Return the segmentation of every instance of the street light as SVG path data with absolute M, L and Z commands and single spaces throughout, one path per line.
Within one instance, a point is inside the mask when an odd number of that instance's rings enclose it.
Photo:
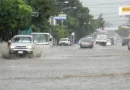
M 66 3 L 66 4 L 70 2 L 68 1 L 63 2 Z
M 76 43 L 75 42 L 75 32 L 73 32 L 71 33 L 72 39 L 72 44 Z
M 69 2 L 69 1 L 66 1 L 62 2 L 56 2 L 56 4 L 64 3 L 63 4 L 65 3 L 66 4 L 70 3 Z
M 70 7 L 63 8 L 63 10 L 72 9 L 76 9 L 78 7 L 74 7 L 68 6 Z
M 36 10 L 36 12 L 32 12 L 32 16 L 34 17 L 38 17 L 39 16 L 39 12 L 38 12 L 41 8 L 42 9 L 43 6 L 42 6 Z M 68 4 L 69 2 L 70 1 L 66 1 L 62 2 L 58 2 L 55 4 L 65 3 L 63 4 Z

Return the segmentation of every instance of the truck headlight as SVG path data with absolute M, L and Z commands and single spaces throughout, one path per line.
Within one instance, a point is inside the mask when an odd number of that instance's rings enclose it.
M 10 47 L 11 49 L 15 48 L 15 46 L 11 45 Z
M 29 47 L 29 49 L 33 47 L 31 46 L 27 46 L 28 49 Z

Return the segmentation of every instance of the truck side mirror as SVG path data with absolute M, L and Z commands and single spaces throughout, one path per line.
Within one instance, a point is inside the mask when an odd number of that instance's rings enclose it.
M 11 44 L 11 40 L 9 40 L 8 43 Z
M 52 41 L 52 38 L 50 38 L 50 41 Z
M 11 40 L 8 41 L 8 46 L 10 46 L 11 42 Z

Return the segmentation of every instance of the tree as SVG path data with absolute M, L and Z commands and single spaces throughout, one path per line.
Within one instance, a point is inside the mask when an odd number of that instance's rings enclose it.
M 128 28 L 124 28 L 121 26 L 119 26 L 117 31 L 116 32 L 122 37 L 128 37 L 129 36 L 130 28 L 126 27 Z
M 33 6 L 33 11 L 35 12 L 39 12 L 39 16 L 37 17 L 32 17 L 32 24 L 41 29 L 39 30 L 42 32 L 48 32 L 50 29 L 50 25 L 48 21 L 50 16 L 54 16 L 56 13 L 54 2 L 53 0 L 28 0 L 28 2 L 31 6 L 32 8 Z
M 22 0 L 2 0 L 0 4 L 0 31 L 4 36 L 1 35 L 0 38 L 3 38 L 6 42 L 9 38 L 11 37 L 9 37 L 12 31 L 17 32 L 19 28 L 20 29 L 22 30 L 29 27 L 30 25 L 31 20 L 32 8 L 28 5 Z
M 79 0 L 69 0 L 69 3 L 65 5 L 62 5 L 62 7 L 60 7 L 63 12 L 67 14 L 68 18 L 67 19 L 68 24 L 68 28 L 72 30 L 71 31 L 75 32 L 78 40 L 80 38 L 87 35 L 90 30 L 89 29 L 89 24 L 91 17 L 91 15 L 89 13 L 89 9 L 87 7 L 83 7 Z M 67 0 L 57 0 L 57 2 L 64 2 Z M 71 8 L 69 9 L 63 9 L 65 8 Z M 74 6 L 75 8 L 75 9 L 73 8 Z M 85 23 L 87 24 L 84 24 Z
M 79 27 L 79 20 L 76 18 L 68 15 L 67 18 L 67 19 L 64 24 L 64 25 L 68 26 L 69 30 L 70 28 L 73 33 L 73 29 L 75 29 Z
M 65 26 L 56 25 L 54 31 L 53 32 L 53 36 L 58 40 L 61 38 L 65 38 L 69 36 L 69 34 L 70 30 Z
M 97 20 L 98 28 L 101 28 L 103 31 L 105 24 L 105 20 L 104 22 L 103 14 L 100 14 Z

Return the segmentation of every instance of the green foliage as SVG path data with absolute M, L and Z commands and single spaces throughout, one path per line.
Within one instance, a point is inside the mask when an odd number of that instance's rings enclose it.
M 67 19 L 68 20 L 64 21 L 64 25 L 67 26 L 68 26 L 69 30 L 70 28 L 73 33 L 73 29 L 75 29 L 79 27 L 79 20 L 76 18 L 68 15 L 67 18 Z
M 28 3 L 33 7 L 33 11 L 35 12 L 39 12 L 39 16 L 37 17 L 32 17 L 32 24 L 33 24 L 37 27 L 41 29 L 40 31 L 43 32 L 49 32 L 50 28 L 49 22 L 48 21 L 49 17 L 55 15 L 56 13 L 55 9 L 54 2 L 53 0 L 28 0 Z
M 120 36 L 124 37 L 128 37 L 129 36 L 130 28 L 124 28 L 121 26 L 119 26 L 117 32 Z
M 69 36 L 69 34 L 70 30 L 65 26 L 61 26 L 57 25 L 56 27 L 55 25 L 55 28 L 53 32 L 55 33 L 53 33 L 55 38 L 58 40 L 61 38 L 65 38 L 65 37 Z
M 100 14 L 97 20 L 97 27 L 102 29 L 103 31 L 105 24 L 105 20 L 104 22 L 103 14 Z
M 0 4 L 0 18 L 1 16 L 0 21 L 0 27 L 3 27 L 4 29 L 8 29 L 6 28 L 13 30 L 19 28 L 19 29 L 23 29 L 29 27 L 30 25 L 31 18 L 32 8 L 28 5 L 22 0 L 3 0 Z
M 69 2 L 69 3 L 65 5 L 66 4 L 62 4 L 62 7 L 60 7 L 63 12 L 67 14 L 68 18 L 67 19 L 67 24 L 64 25 L 67 25 L 70 30 L 71 28 L 71 32 L 75 32 L 77 37 L 76 38 L 78 39 L 90 33 L 87 32 L 91 31 L 95 31 L 94 30 L 90 30 L 89 31 L 90 27 L 89 23 L 92 18 L 90 14 L 88 13 L 90 12 L 88 8 L 87 7 L 83 7 L 79 0 L 68 0 Z M 67 0 L 55 0 L 58 2 L 64 2 Z M 63 9 L 68 7 L 72 7 L 73 8 L 67 9 Z M 73 7 L 76 7 L 75 10 Z M 93 29 L 92 27 L 91 29 Z M 84 24 L 85 23 L 87 24 Z

